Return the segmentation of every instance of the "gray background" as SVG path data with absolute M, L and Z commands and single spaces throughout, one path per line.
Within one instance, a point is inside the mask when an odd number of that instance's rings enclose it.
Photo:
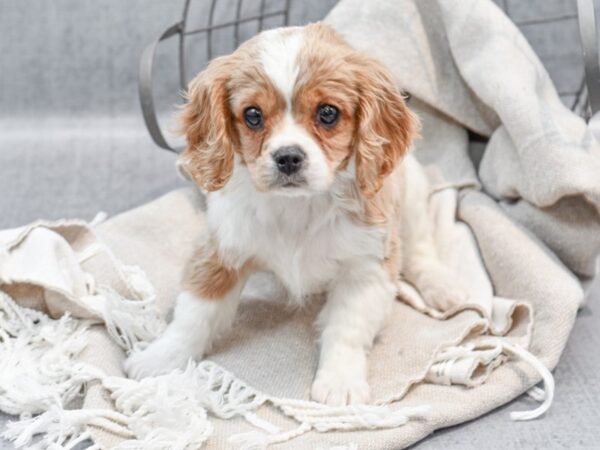
M 144 46 L 180 17 L 182 2 L 158 0 L 0 0 L 0 228 L 20 225 L 39 218 L 76 217 L 90 219 L 100 210 L 112 214 L 129 209 L 183 184 L 175 174 L 172 155 L 156 149 L 147 134 L 139 111 L 136 81 L 138 59 Z M 555 373 L 557 384 L 556 400 L 550 412 L 540 420 L 527 423 L 512 423 L 507 411 L 535 406 L 531 399 L 520 399 L 473 422 L 436 433 L 415 448 L 489 449 L 502 447 L 516 449 L 600 448 L 600 354 L 600 324 L 597 305 L 600 289 L 596 289 L 582 310 L 561 362 Z M 582 67 L 576 22 L 572 19 L 546 24 L 523 25 L 522 29 L 546 65 L 565 101 L 569 104 L 582 78 Z M 178 97 L 174 40 L 161 47 L 157 61 L 157 103 L 167 123 Z M 575 0 L 507 0 L 511 16 L 518 22 L 535 18 L 568 14 L 575 11 Z M 334 0 L 292 1 L 292 23 L 299 24 L 321 19 L 334 4 Z M 203 37 L 199 36 L 189 44 L 194 59 L 188 75 L 202 67 L 205 58 Z M 223 52 L 232 49 L 232 33 L 223 32 L 215 38 L 217 50 Z M 232 0 L 222 0 L 216 16 L 224 21 L 232 17 Z M 206 1 L 195 0 L 193 13 L 200 24 L 206 9 Z M 243 11 L 250 15 L 259 1 L 247 0 Z M 270 1 L 269 6 L 276 9 L 278 1 Z M 0 449 L 12 447 L 0 441 Z M 253 33 L 250 25 L 245 31 L 246 35 Z

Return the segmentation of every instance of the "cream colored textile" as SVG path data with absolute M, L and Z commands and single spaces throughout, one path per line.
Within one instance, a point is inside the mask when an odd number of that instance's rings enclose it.
M 29 444 L 29 437 L 39 432 L 45 440 L 63 445 L 91 437 L 98 448 L 248 448 L 327 448 L 396 449 L 410 445 L 435 430 L 472 419 L 524 393 L 544 376 L 544 391 L 531 391 L 543 404 L 540 410 L 513 418 L 530 419 L 543 411 L 551 401 L 552 380 L 547 371 L 557 364 L 584 296 L 580 280 L 593 275 L 600 242 L 600 150 L 581 120 L 561 105 L 547 74 L 517 29 L 490 0 L 342 0 L 326 19 L 352 43 L 387 62 L 401 87 L 413 95 L 410 104 L 423 120 L 422 138 L 416 143 L 415 154 L 427 170 L 431 185 L 430 210 L 440 255 L 471 293 L 468 303 L 446 314 L 427 308 L 412 286 L 399 282 L 400 295 L 387 326 L 371 351 L 369 379 L 376 405 L 362 408 L 330 408 L 306 402 L 318 358 L 312 322 L 323 299 L 315 298 L 308 308 L 294 311 L 269 294 L 268 278 L 255 279 L 247 291 L 232 333 L 223 339 L 206 361 L 162 377 L 137 382 L 122 378 L 121 364 L 125 352 L 160 333 L 169 310 L 177 294 L 181 268 L 202 226 L 202 198 L 194 188 L 180 190 L 91 228 L 81 223 L 41 224 L 0 233 L 0 409 L 12 413 L 44 414 L 14 424 L 7 432 L 17 443 Z M 480 166 L 476 169 L 469 158 L 467 128 L 491 138 Z M 81 409 L 63 410 L 87 384 Z M 66 311 L 83 320 L 60 316 Z M 44 375 L 26 377 L 34 369 Z

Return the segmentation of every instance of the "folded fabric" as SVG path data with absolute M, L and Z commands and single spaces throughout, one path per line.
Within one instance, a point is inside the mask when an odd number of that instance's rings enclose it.
M 410 105 L 423 121 L 422 135 L 413 152 L 426 169 L 430 183 L 430 215 L 440 256 L 469 292 L 468 302 L 445 313 L 428 308 L 413 287 L 399 280 L 399 297 L 387 326 L 371 351 L 369 380 L 375 404 L 335 408 L 307 401 L 317 356 L 313 321 L 324 299 L 317 296 L 306 309 L 295 310 L 281 300 L 267 273 L 250 281 L 233 331 L 222 339 L 207 359 L 163 376 L 137 381 L 124 379 L 121 364 L 126 354 L 159 334 L 179 289 L 179 274 L 203 225 L 202 196 L 195 188 L 182 189 L 105 222 L 91 225 L 80 222 L 39 223 L 0 234 L 0 410 L 22 416 L 4 433 L 21 447 L 67 449 L 88 438 L 100 449 L 264 448 L 281 443 L 281 448 L 396 449 L 410 445 L 436 429 L 471 420 L 527 391 L 542 404 L 533 411 L 511 413 L 516 421 L 538 417 L 550 406 L 555 387 L 549 370 L 557 364 L 585 295 L 581 283 L 594 275 L 600 243 L 600 149 L 582 121 L 562 105 L 544 69 L 512 22 L 490 0 L 342 0 L 326 19 L 355 46 L 368 51 L 387 63 L 401 87 L 412 94 Z M 480 166 L 476 169 L 469 157 L 467 128 L 490 138 Z
M 312 325 L 323 299 L 315 298 L 307 310 L 295 311 L 269 293 L 269 276 L 263 276 L 248 285 L 241 313 L 232 333 L 222 341 L 208 361 L 189 365 L 186 370 L 140 381 L 124 379 L 120 366 L 125 353 L 158 335 L 165 323 L 158 317 L 165 314 L 178 289 L 176 278 L 202 224 L 201 195 L 195 188 L 173 192 L 155 202 L 114 219 L 93 229 L 82 223 L 39 223 L 19 229 L 2 232 L 3 255 L 0 283 L 4 291 L 0 308 L 4 312 L 6 337 L 0 349 L 4 368 L 0 388 L 5 394 L 0 403 L 4 411 L 21 415 L 25 419 L 11 425 L 6 434 L 21 445 L 30 445 L 35 434 L 44 434 L 40 449 L 55 444 L 67 448 L 88 437 L 102 448 L 170 448 L 174 440 L 192 448 L 203 443 L 220 448 L 230 436 L 245 449 L 286 441 L 306 435 L 319 442 L 344 443 L 343 431 L 395 429 L 414 420 L 427 420 L 437 405 L 429 398 L 409 403 L 397 402 L 422 381 L 444 385 L 476 386 L 486 381 L 494 368 L 514 352 L 527 346 L 531 335 L 531 314 L 528 304 L 494 297 L 470 233 L 455 241 L 457 251 L 467 247 L 460 271 L 472 292 L 472 302 L 446 315 L 424 307 L 418 293 L 408 285 L 401 285 L 402 296 L 416 308 L 397 303 L 388 327 L 371 354 L 371 381 L 376 402 L 373 406 L 334 408 L 305 400 L 316 364 L 316 345 Z M 438 229 L 445 240 L 461 235 L 441 232 L 442 227 L 467 231 L 449 215 L 436 211 Z M 450 189 L 433 195 L 439 205 L 456 208 L 456 191 Z M 69 409 L 84 385 L 88 388 L 81 409 Z M 137 267 L 120 264 L 118 255 L 144 267 L 149 278 Z M 18 305 L 37 306 L 47 314 Z M 365 431 L 365 439 L 371 441 L 370 431 Z M 223 421 L 218 432 L 216 417 Z M 294 445 L 306 445 L 297 438 Z M 470 254 L 472 264 L 465 264 Z

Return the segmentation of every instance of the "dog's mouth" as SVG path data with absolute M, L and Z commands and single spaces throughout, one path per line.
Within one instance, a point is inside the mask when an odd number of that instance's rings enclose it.
M 312 192 L 305 177 L 300 174 L 296 174 L 291 176 L 282 175 L 277 177 L 278 178 L 271 183 L 270 188 L 271 192 L 279 195 L 290 196 L 301 196 L 308 195 Z
M 306 184 L 304 183 L 290 181 L 282 184 L 281 183 L 281 187 L 285 188 L 289 188 L 300 187 Z
M 276 189 L 279 188 L 290 189 L 306 187 L 307 183 L 306 179 L 302 175 L 296 174 L 289 176 L 280 174 L 272 185 L 272 187 Z

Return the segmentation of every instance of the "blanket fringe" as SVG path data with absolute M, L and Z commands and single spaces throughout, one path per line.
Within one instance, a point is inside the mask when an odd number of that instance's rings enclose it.
M 92 321 L 73 320 L 68 314 L 56 321 L 40 312 L 21 307 L 0 291 L 0 393 L 0 409 L 10 414 L 21 414 L 21 420 L 10 423 L 4 435 L 18 447 L 37 449 L 69 450 L 90 437 L 89 427 L 101 427 L 125 439 L 116 449 L 123 450 L 142 448 L 150 450 L 190 449 L 200 447 L 214 432 L 207 413 L 223 419 L 241 417 L 258 430 L 233 436 L 230 441 L 247 450 L 265 449 L 272 444 L 286 442 L 312 430 L 323 432 L 334 430 L 380 429 L 402 426 L 415 417 L 426 415 L 429 407 L 398 408 L 394 410 L 389 406 L 365 405 L 333 407 L 310 401 L 269 397 L 247 385 L 229 372 L 211 361 L 189 362 L 186 370 L 176 370 L 166 375 L 136 381 L 120 377 L 109 377 L 93 367 L 74 360 L 87 345 L 87 330 Z M 154 317 L 152 299 L 137 301 L 127 300 L 113 292 L 96 290 L 104 301 L 95 300 L 105 318 L 109 332 L 122 347 L 129 351 L 140 340 L 159 330 L 163 324 L 142 318 L 146 325 L 137 329 L 134 322 L 146 311 L 150 318 Z M 64 408 L 93 380 L 100 380 L 113 398 L 116 410 L 70 410 Z M 299 424 L 295 429 L 283 430 L 258 416 L 256 410 L 268 403 Z
M 554 396 L 555 384 L 553 376 L 546 366 L 534 355 L 522 347 L 506 343 L 503 343 L 503 349 L 510 354 L 518 357 L 530 364 L 541 376 L 544 386 L 543 390 L 536 387 L 531 388 L 528 393 L 531 397 L 538 400 L 543 400 L 541 405 L 536 409 L 529 411 L 515 411 L 510 413 L 510 418 L 515 421 L 524 421 L 536 419 L 546 413 L 549 409 L 552 403 Z
M 433 383 L 446 385 L 461 384 L 471 387 L 481 384 L 487 379 L 493 370 L 507 357 L 515 357 L 528 363 L 538 372 L 542 379 L 545 388 L 533 387 L 527 393 L 532 399 L 543 403 L 537 408 L 530 411 L 519 411 L 510 413 L 510 418 L 515 421 L 524 421 L 536 419 L 548 411 L 553 401 L 555 384 L 552 374 L 538 358 L 520 345 L 510 343 L 500 337 L 492 337 L 481 340 L 477 344 L 471 343 L 444 348 L 435 358 L 428 372 L 426 380 Z M 479 372 L 479 376 L 474 377 L 475 369 Z
M 111 255 L 120 272 L 122 278 L 135 298 L 131 299 L 125 297 L 108 285 L 97 285 L 95 280 L 90 274 L 86 282 L 88 294 L 80 299 L 92 313 L 103 321 L 108 333 L 115 343 L 128 353 L 132 351 L 138 343 L 152 341 L 164 331 L 166 324 L 160 315 L 156 306 L 156 293 L 146 274 L 139 267 L 122 265 Z M 79 257 L 88 258 L 98 252 L 107 250 L 102 245 L 88 247 L 88 250 Z
M 126 299 L 112 288 L 105 286 L 101 286 L 96 289 L 96 294 L 88 297 L 86 303 L 104 322 L 106 329 L 112 340 L 128 353 L 132 351 L 137 343 L 152 341 L 164 330 L 166 324 L 160 317 L 155 306 L 155 300 L 153 296 L 144 300 L 134 300 Z
M 280 408 L 284 414 L 295 419 L 299 422 L 308 424 L 317 431 L 324 432 L 338 430 L 381 429 L 398 427 L 407 423 L 410 419 L 424 417 L 430 412 L 430 406 L 426 405 L 411 407 L 403 407 L 395 409 L 387 405 L 353 405 L 334 407 L 315 402 L 291 399 L 281 399 L 271 398 L 271 403 Z
M 310 401 L 269 397 L 255 390 L 212 361 L 190 362 L 184 371 L 176 370 L 166 375 L 148 378 L 138 381 L 114 377 L 105 378 L 103 384 L 110 391 L 117 410 L 131 418 L 129 426 L 137 436 L 147 434 L 149 429 L 161 430 L 165 433 L 171 433 L 175 430 L 183 436 L 195 431 L 200 439 L 207 439 L 213 430 L 206 418 L 206 412 L 225 420 L 239 416 L 260 430 L 233 435 L 229 441 L 244 450 L 263 450 L 272 444 L 286 442 L 312 430 L 323 432 L 338 430 L 380 429 L 396 427 L 406 424 L 410 419 L 427 415 L 429 407 L 409 407 L 394 409 L 388 406 L 365 405 L 333 407 Z M 256 415 L 255 411 L 268 402 L 286 416 L 295 420 L 300 425 L 290 430 L 284 431 Z M 202 414 L 197 423 L 188 422 L 192 414 Z
M 94 368 L 74 360 L 87 345 L 87 330 L 91 322 L 76 320 L 67 315 L 58 320 L 54 320 L 40 312 L 19 306 L 7 295 L 0 291 L 0 393 L 0 410 L 6 413 L 16 415 L 31 415 L 41 413 L 56 405 L 66 405 L 81 394 L 86 383 L 102 376 L 101 372 Z
M 25 447 L 31 450 L 73 450 L 78 444 L 92 437 L 87 430 L 88 425 L 98 426 L 123 437 L 132 437 L 131 433 L 126 426 L 128 418 L 115 411 L 102 409 L 87 409 L 65 410 L 58 406 L 52 406 L 49 410 L 33 418 L 24 418 L 18 421 L 9 422 L 3 437 L 12 440 L 16 448 Z M 34 441 L 35 436 L 42 436 L 38 440 Z
M 270 397 L 252 388 L 212 361 L 189 362 L 185 370 L 176 370 L 168 374 L 137 381 L 119 377 L 108 377 L 93 367 L 75 360 L 87 344 L 86 332 L 92 321 L 73 320 L 68 314 L 56 321 L 40 312 L 21 307 L 0 290 L 0 409 L 10 414 L 21 414 L 21 420 L 10 423 L 3 435 L 17 446 L 31 449 L 70 450 L 91 436 L 89 427 L 100 427 L 124 438 L 116 450 L 146 449 L 151 450 L 189 449 L 201 447 L 214 432 L 208 414 L 224 419 L 241 417 L 257 430 L 231 436 L 229 442 L 244 450 L 263 450 L 274 444 L 290 441 L 310 431 L 320 432 L 396 428 L 416 418 L 427 417 L 431 409 L 428 405 L 394 408 L 390 405 L 355 405 L 334 407 L 310 401 Z M 104 299 L 96 303 L 111 335 L 126 350 L 131 351 L 139 341 L 151 339 L 162 330 L 164 323 L 156 318 L 152 294 L 143 300 L 127 300 L 113 291 L 101 288 L 94 291 Z M 440 370 L 466 358 L 494 365 L 503 355 L 520 358 L 533 366 L 542 376 L 545 389 L 533 388 L 529 394 L 543 403 L 535 410 L 510 413 L 513 420 L 531 420 L 545 413 L 551 405 L 554 393 L 554 381 L 550 372 L 536 357 L 522 347 L 496 338 L 482 341 L 476 346 L 469 344 L 447 348 L 436 357 L 435 362 Z M 70 410 L 64 408 L 81 393 L 86 383 L 100 379 L 113 398 L 116 410 Z M 267 403 L 298 424 L 295 428 L 284 430 L 258 416 L 257 411 Z
M 206 373 L 199 373 L 191 362 L 185 370 L 176 370 L 166 375 L 151 377 L 138 381 L 117 377 L 107 377 L 102 383 L 111 393 L 116 409 L 129 418 L 129 428 L 137 438 L 122 443 L 119 449 L 140 448 L 157 450 L 174 448 L 185 449 L 199 448 L 212 434 L 213 429 L 202 401 L 206 397 L 216 393 L 207 382 Z M 218 403 L 215 399 L 219 395 L 214 395 L 206 401 Z
M 239 450 L 266 450 L 269 445 L 286 442 L 300 436 L 305 433 L 311 430 L 313 428 L 307 423 L 303 423 L 299 426 L 289 431 L 270 435 L 262 432 L 254 431 L 232 435 L 227 441 L 238 446 Z
M 230 437 L 228 441 L 239 446 L 240 450 L 266 450 L 269 445 L 286 442 L 312 430 L 320 432 L 326 432 L 336 430 L 341 431 L 394 428 L 406 424 L 411 418 L 425 417 L 430 410 L 429 406 L 406 407 L 393 410 L 387 406 L 364 405 L 333 407 L 313 402 L 290 399 L 277 399 L 271 398 L 270 402 L 281 409 L 284 414 L 300 422 L 299 426 L 289 431 L 269 434 L 256 431 L 237 434 Z

